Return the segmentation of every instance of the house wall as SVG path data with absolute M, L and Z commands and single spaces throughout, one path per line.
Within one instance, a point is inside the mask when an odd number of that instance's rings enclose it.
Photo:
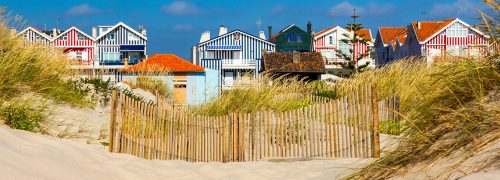
M 187 74 L 187 104 L 193 105 L 206 103 L 219 96 L 218 79 L 218 71 L 216 70 L 206 68 L 204 72 L 193 72 Z
M 312 35 L 309 34 L 305 31 L 294 25 L 282 32 L 277 36 L 275 37 L 273 42 L 276 46 L 276 52 L 291 52 L 296 51 L 303 52 L 307 52 L 311 51 L 312 44 Z M 301 42 L 297 41 L 297 36 L 301 36 Z M 289 39 L 292 34 L 294 39 Z
M 344 34 L 349 34 L 352 39 L 352 33 L 344 29 L 339 27 L 335 27 L 330 31 L 314 37 L 314 41 L 313 44 L 315 52 L 319 52 L 328 60 L 337 61 L 341 61 L 344 59 L 339 58 L 334 50 L 338 50 L 341 40 L 346 38 Z M 353 54 L 355 58 L 359 57 L 367 52 L 369 45 L 361 43 L 356 43 L 356 44 L 348 49 L 353 49 Z M 369 61 L 373 65 L 374 62 L 372 62 L 373 57 L 368 56 L 359 61 L 357 65 L 362 65 Z M 329 44 L 330 37 L 332 37 L 334 42 L 333 44 Z M 333 57 L 331 56 L 333 52 Z
M 20 36 L 26 40 L 30 42 L 39 42 L 45 44 L 49 44 L 51 40 L 52 39 L 47 39 L 47 38 L 39 34 L 42 32 L 36 32 L 32 29 L 28 29 L 23 33 L 18 36 Z
M 104 53 L 119 53 L 120 51 L 120 45 L 147 45 L 147 40 L 137 35 L 133 32 L 121 25 L 109 31 L 102 37 L 96 40 L 96 46 L 97 56 L 98 58 L 100 63 L 105 63 L 104 58 Z M 137 40 L 131 40 L 128 36 L 129 34 L 133 34 L 137 36 Z M 115 40 L 111 40 L 109 34 L 111 34 L 112 33 L 116 34 L 115 35 Z M 129 63 L 129 65 L 132 65 L 136 63 L 134 63 Z M 146 48 L 143 53 L 146 54 Z
M 93 39 L 90 38 L 77 31 L 76 29 L 71 29 L 68 31 L 62 33 L 67 35 L 67 40 L 62 39 L 65 35 L 60 36 L 56 39 L 53 40 L 53 45 L 57 48 L 64 48 L 64 52 L 71 56 L 78 52 L 82 52 L 82 61 L 87 64 L 91 62 L 91 61 L 94 57 L 94 43 Z M 85 37 L 81 40 L 78 39 L 79 35 Z M 73 57 L 68 57 L 71 58 Z

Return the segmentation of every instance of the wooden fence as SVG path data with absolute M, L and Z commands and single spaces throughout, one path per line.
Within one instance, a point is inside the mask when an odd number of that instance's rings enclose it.
M 250 161 L 273 158 L 345 158 L 380 157 L 380 150 L 378 128 L 378 113 L 377 97 L 374 85 L 365 85 L 349 95 L 339 99 L 285 112 L 264 111 L 251 113 L 240 113 L 236 112 L 218 117 L 210 117 L 191 114 L 188 108 L 161 105 L 164 103 L 149 104 L 135 100 L 115 91 L 112 94 L 112 104 L 109 148 L 109 152 L 125 153 L 149 159 L 183 160 L 197 162 L 217 161 L 221 162 Z
M 392 121 L 399 122 L 400 120 L 399 109 L 400 105 L 400 101 L 399 96 L 392 96 L 392 97 L 382 100 L 378 102 L 379 116 L 379 121 Z

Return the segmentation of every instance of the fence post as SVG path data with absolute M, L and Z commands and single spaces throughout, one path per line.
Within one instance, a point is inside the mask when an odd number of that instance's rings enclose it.
M 373 151 L 373 157 L 375 158 L 379 158 L 380 156 L 380 150 L 379 133 L 379 129 L 378 131 L 379 125 L 378 106 L 378 99 L 376 86 L 377 85 L 373 84 L 371 86 L 372 101 L 373 121 L 373 128 L 372 132 L 373 140 L 373 147 L 372 145 Z
M 117 111 L 116 111 L 118 103 L 117 93 L 116 91 L 112 91 L 112 95 L 111 100 L 112 100 L 111 109 L 111 118 L 110 122 L 109 139 L 109 152 L 113 152 L 114 151 L 114 147 L 115 133 L 115 126 L 117 114 Z
M 238 142 L 239 138 L 239 116 L 238 112 L 233 112 L 233 119 L 232 125 L 233 133 L 233 161 L 239 161 L 239 141 Z

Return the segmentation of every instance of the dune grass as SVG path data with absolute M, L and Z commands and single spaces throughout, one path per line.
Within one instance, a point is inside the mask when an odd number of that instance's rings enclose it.
M 313 103 L 304 96 L 310 94 L 314 90 L 314 86 L 312 84 L 296 78 L 288 78 L 284 76 L 276 77 L 266 74 L 252 80 L 248 84 L 239 85 L 235 88 L 225 92 L 219 98 L 200 107 L 194 108 L 194 113 L 212 116 L 224 115 L 233 112 L 246 112 L 244 113 L 255 112 L 261 110 L 267 110 L 284 111 L 292 109 L 296 109 L 302 107 L 307 106 Z
M 429 65 L 422 60 L 414 59 L 401 60 L 381 68 L 371 70 L 355 75 L 350 79 L 338 83 L 337 88 L 340 95 L 348 93 L 353 89 L 365 83 L 375 83 L 380 99 L 386 98 L 396 94 L 400 96 L 401 131 L 402 137 L 400 144 L 396 149 L 374 163 L 353 175 L 352 178 L 372 179 L 387 178 L 395 175 L 394 171 L 425 160 L 431 160 L 446 155 L 452 150 L 465 146 L 484 134 L 498 130 L 498 122 L 492 120 L 490 116 L 495 116 L 499 111 L 495 109 L 486 110 L 480 102 L 471 107 L 470 103 L 484 98 L 489 92 L 497 91 L 500 83 L 500 76 L 497 62 L 486 59 L 479 59 L 457 58 L 448 57 L 443 63 L 436 63 Z M 444 139 L 449 142 L 436 144 Z

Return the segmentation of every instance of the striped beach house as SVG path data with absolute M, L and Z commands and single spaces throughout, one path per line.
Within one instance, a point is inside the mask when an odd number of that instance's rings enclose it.
M 251 74 L 258 75 L 261 65 L 262 55 L 263 51 L 271 52 L 275 52 L 275 45 L 265 39 L 264 31 L 259 31 L 259 36 L 255 36 L 240 30 L 236 30 L 228 32 L 226 27 L 222 26 L 221 25 L 218 37 L 210 38 L 210 31 L 203 32 L 199 43 L 192 48 L 192 61 L 194 64 L 219 71 L 220 76 L 219 81 L 222 90 L 229 89 L 238 83 L 238 81 L 245 81 L 246 76 L 242 76 L 249 73 Z
M 49 35 L 34 27 L 30 26 L 16 34 L 18 36 L 24 39 L 29 42 L 35 42 L 45 44 L 50 44 L 52 39 L 53 38 Z
M 432 62 L 441 57 L 446 57 L 447 55 L 458 56 L 464 56 L 479 57 L 488 49 L 489 43 L 489 37 L 478 30 L 472 27 L 463 21 L 457 18 L 440 21 L 417 21 L 410 24 L 408 28 L 407 43 L 409 56 L 421 56 L 426 58 L 427 62 Z
M 318 32 L 314 34 L 313 48 L 315 52 L 320 52 L 322 55 L 325 62 L 326 69 L 333 69 L 340 68 L 339 63 L 343 63 L 346 61 L 338 56 L 336 50 L 338 50 L 346 54 L 351 54 L 350 49 L 353 49 L 354 56 L 357 57 L 358 55 L 365 54 L 367 50 L 373 48 L 373 41 L 370 29 L 363 29 L 356 32 L 356 34 L 362 38 L 366 39 L 368 42 L 367 44 L 363 44 L 359 43 L 352 46 L 341 41 L 346 38 L 345 34 L 346 34 L 352 37 L 353 33 L 350 31 L 339 26 L 333 26 Z M 364 58 L 358 62 L 359 65 L 364 64 L 369 61 L 372 65 L 373 59 L 370 54 L 370 56 Z
M 68 59 L 77 61 L 81 65 L 91 65 L 92 61 L 94 57 L 94 39 L 82 31 L 75 27 L 72 27 L 58 35 L 52 39 L 51 41 L 54 47 L 58 48 L 62 48 L 64 53 L 68 54 Z
M 92 28 L 92 35 L 95 39 L 96 57 L 97 60 L 93 63 L 96 69 L 104 69 L 108 71 L 109 77 L 104 78 L 111 78 L 111 81 L 121 81 L 121 73 L 117 70 L 129 65 L 133 65 L 139 63 L 147 58 L 147 42 L 146 31 L 144 28 L 140 28 L 139 32 L 122 22 L 120 22 L 113 26 L 99 26 Z

